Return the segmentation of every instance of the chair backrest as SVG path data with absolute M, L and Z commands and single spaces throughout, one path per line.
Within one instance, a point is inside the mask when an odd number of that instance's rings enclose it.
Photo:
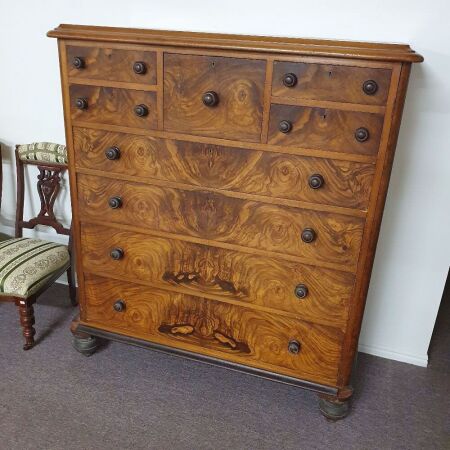
M 15 237 L 22 237 L 24 228 L 32 229 L 39 225 L 43 225 L 53 227 L 58 234 L 70 235 L 70 228 L 66 228 L 56 219 L 53 208 L 60 189 L 62 176 L 67 169 L 67 151 L 65 146 L 57 144 L 44 142 L 21 145 L 17 145 L 15 150 L 17 174 L 17 203 L 15 227 Z M 24 173 L 25 171 L 25 165 L 36 165 L 39 171 L 37 185 L 41 205 L 40 210 L 36 217 L 23 221 L 24 207 L 25 181 Z

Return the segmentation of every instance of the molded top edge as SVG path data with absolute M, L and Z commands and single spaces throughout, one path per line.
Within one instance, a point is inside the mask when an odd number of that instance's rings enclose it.
M 423 62 L 423 57 L 412 50 L 409 45 L 318 39 L 292 38 L 206 33 L 110 27 L 63 24 L 48 32 L 47 36 L 62 39 L 67 39 L 124 43 L 162 45 L 187 48 L 199 48 L 242 51 L 252 51 L 283 54 L 333 57 L 366 59 L 384 61 L 413 62 Z

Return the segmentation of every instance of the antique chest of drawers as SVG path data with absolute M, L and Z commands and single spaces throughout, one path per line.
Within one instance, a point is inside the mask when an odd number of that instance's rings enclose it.
M 178 354 L 310 389 L 319 393 L 321 410 L 329 419 L 345 417 L 351 392 L 350 379 L 411 64 L 423 60 L 406 45 L 289 39 L 62 25 L 48 34 L 58 38 L 70 173 L 81 316 L 73 322 L 76 349 L 91 355 L 98 336 Z

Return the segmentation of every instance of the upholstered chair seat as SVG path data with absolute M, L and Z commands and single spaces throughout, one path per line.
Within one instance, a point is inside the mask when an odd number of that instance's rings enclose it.
M 63 164 L 67 165 L 67 150 L 65 145 L 46 142 L 35 142 L 37 143 L 26 144 L 17 146 L 17 152 L 20 159 L 24 161 L 38 161 L 44 163 Z
M 15 238 L 0 243 L 0 295 L 28 298 L 56 276 L 62 273 L 70 266 L 70 258 L 67 246 L 43 240 L 27 238 Z

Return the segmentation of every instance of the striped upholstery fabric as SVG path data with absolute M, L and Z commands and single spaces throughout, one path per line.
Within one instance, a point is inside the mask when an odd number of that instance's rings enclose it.
M 69 253 L 67 247 L 63 245 L 43 240 L 26 238 L 16 238 L 0 242 L 0 296 L 12 296 L 26 298 L 35 292 L 51 278 L 59 273 L 63 273 L 70 263 Z
M 39 161 L 45 163 L 50 163 L 67 164 L 67 151 L 66 146 L 59 144 L 44 142 L 40 142 L 22 145 L 18 145 L 17 149 L 20 160 L 28 160 Z

